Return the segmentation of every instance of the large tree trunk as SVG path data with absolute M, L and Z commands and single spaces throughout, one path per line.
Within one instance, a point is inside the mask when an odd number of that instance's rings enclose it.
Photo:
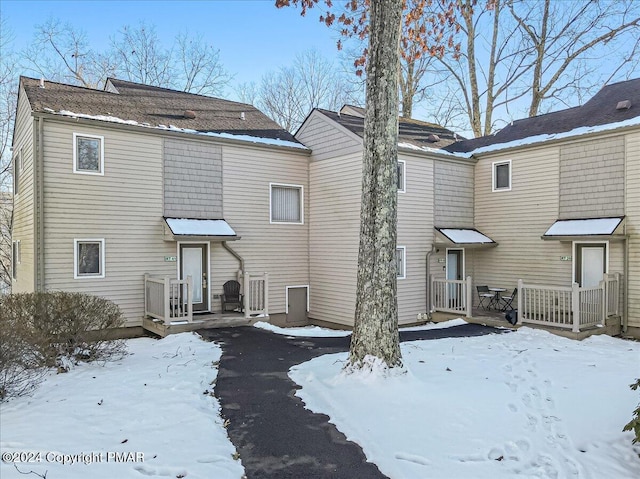
M 396 263 L 397 187 L 398 95 L 398 79 L 400 68 L 399 43 L 403 0 L 377 0 L 370 3 L 370 29 L 367 65 L 366 100 L 360 237 L 355 322 L 350 351 L 350 366 L 358 368 L 366 365 L 365 356 L 373 356 L 382 360 L 390 367 L 401 366 L 401 356 L 399 344 L 396 289 L 397 283 Z

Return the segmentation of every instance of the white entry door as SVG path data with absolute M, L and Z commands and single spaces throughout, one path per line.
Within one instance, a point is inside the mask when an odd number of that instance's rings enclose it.
M 180 244 L 180 261 L 181 279 L 185 279 L 190 275 L 193 282 L 193 289 L 192 298 L 194 311 L 208 311 L 209 307 L 208 301 L 207 254 L 207 244 Z
M 464 253 L 462 249 L 447 249 L 446 270 L 446 274 L 447 280 L 463 280 L 464 268 L 463 263 Z M 449 308 L 454 308 L 456 309 L 460 307 L 464 295 L 462 294 L 460 284 L 448 284 L 448 298 Z
M 606 267 L 606 252 L 605 245 L 600 244 L 588 245 L 579 245 L 580 251 L 580 286 L 584 288 L 596 287 L 603 279 Z

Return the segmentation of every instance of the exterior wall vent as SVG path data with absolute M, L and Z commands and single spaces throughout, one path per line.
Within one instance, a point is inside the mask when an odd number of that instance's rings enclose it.
M 195 111 L 191 110 L 185 110 L 183 116 L 187 119 L 194 119 L 196 118 L 196 114 Z
M 630 100 L 625 100 L 617 103 L 616 109 L 619 110 L 630 109 L 632 105 L 632 104 Z

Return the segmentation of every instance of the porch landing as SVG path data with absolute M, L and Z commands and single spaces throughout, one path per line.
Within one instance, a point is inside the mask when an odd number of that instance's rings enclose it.
M 166 337 L 167 335 L 193 331 L 201 329 L 205 329 L 220 328 L 251 325 L 258 321 L 268 319 L 263 317 L 259 317 L 245 318 L 244 313 L 229 312 L 225 313 L 217 313 L 193 314 L 193 321 L 176 321 L 166 324 L 161 320 L 150 318 L 144 318 L 142 326 L 145 330 L 161 337 Z
M 461 318 L 468 322 L 487 326 L 507 328 L 516 330 L 522 326 L 541 329 L 560 336 L 577 340 L 582 340 L 594 335 L 605 334 L 612 336 L 619 336 L 621 333 L 621 320 L 619 316 L 611 316 L 606 319 L 605 327 L 592 327 L 576 333 L 568 329 L 545 326 L 530 323 L 511 325 L 505 318 L 505 313 L 500 311 L 490 311 L 479 310 L 474 308 L 472 312 L 472 318 L 467 318 L 460 314 L 437 312 L 431 313 L 431 320 L 435 322 L 440 322 L 456 318 Z

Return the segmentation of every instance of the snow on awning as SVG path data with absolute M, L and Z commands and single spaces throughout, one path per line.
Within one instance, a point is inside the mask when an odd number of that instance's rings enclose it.
M 469 228 L 436 228 L 436 230 L 446 243 L 468 247 L 488 247 L 495 246 L 498 244 L 487 236 L 475 229 Z
M 239 239 L 236 233 L 226 221 L 221 219 L 198 219 L 176 218 L 164 218 L 165 222 L 171 233 L 174 237 L 201 237 L 211 239 L 232 240 Z
M 616 230 L 624 220 L 624 216 L 620 217 L 593 218 L 587 219 L 559 220 L 549 227 L 542 237 L 542 239 L 550 239 L 554 240 L 578 238 L 589 237 L 609 237 L 613 235 Z

